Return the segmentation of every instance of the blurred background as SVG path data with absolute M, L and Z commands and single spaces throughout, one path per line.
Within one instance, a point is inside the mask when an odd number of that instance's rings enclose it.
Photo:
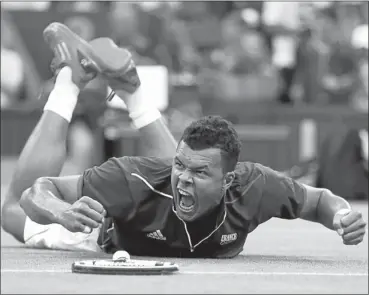
M 284 172 L 309 184 L 325 187 L 348 199 L 368 200 L 368 2 L 351 1 L 295 2 L 240 1 L 185 2 L 177 1 L 167 2 L 56 1 L 52 2 L 1 2 L 1 139 L 2 177 L 11 177 L 11 170 L 29 135 L 39 119 L 48 94 L 52 88 L 50 65 L 52 53 L 43 41 L 42 32 L 49 23 L 56 21 L 67 25 L 75 32 L 87 40 L 109 36 L 120 46 L 128 48 L 133 54 L 146 90 L 157 103 L 174 135 L 178 137 L 189 122 L 204 115 L 215 114 L 223 116 L 235 124 L 243 143 L 241 160 L 258 162 Z M 68 148 L 69 159 L 65 173 L 78 173 L 113 156 L 140 155 L 144 149 L 136 131 L 131 127 L 127 112 L 118 100 L 108 104 L 104 100 L 108 91 L 104 81 L 95 78 L 82 92 L 70 129 Z

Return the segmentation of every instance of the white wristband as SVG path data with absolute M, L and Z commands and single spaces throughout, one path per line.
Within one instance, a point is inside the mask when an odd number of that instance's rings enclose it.
M 72 78 L 72 69 L 67 66 L 61 69 L 58 74 L 56 78 L 55 85 L 49 96 L 48 100 L 44 107 L 44 111 L 52 111 L 65 119 L 70 122 L 75 108 L 77 103 L 78 97 L 80 90 L 77 85 L 73 83 Z
M 65 119 L 70 123 L 75 108 L 77 103 L 78 97 L 80 91 L 78 87 L 72 83 L 68 85 L 63 85 L 57 86 L 52 90 L 50 94 L 47 102 L 44 107 L 44 111 L 48 110 L 53 112 L 59 115 Z
M 133 114 L 135 113 L 130 113 L 130 116 L 133 122 L 134 127 L 138 129 L 142 128 L 161 118 L 161 114 L 155 107 L 144 112 L 139 115 Z

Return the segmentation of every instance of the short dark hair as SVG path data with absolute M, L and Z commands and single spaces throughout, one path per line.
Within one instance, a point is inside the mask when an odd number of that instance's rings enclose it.
M 188 145 L 193 150 L 200 150 L 208 148 L 220 148 L 224 162 L 224 169 L 226 172 L 233 171 L 238 161 L 241 148 L 241 144 L 238 135 L 231 122 L 228 121 L 220 116 L 206 116 L 193 122 L 185 129 L 183 134 L 179 143 L 182 141 Z

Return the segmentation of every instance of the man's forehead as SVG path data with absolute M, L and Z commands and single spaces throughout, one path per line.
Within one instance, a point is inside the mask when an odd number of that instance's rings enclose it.
M 180 159 L 192 162 L 200 162 L 203 164 L 207 164 L 205 163 L 211 164 L 220 163 L 221 161 L 221 152 L 219 148 L 208 148 L 200 150 L 192 150 L 186 143 L 182 142 L 181 142 L 178 147 L 176 156 Z

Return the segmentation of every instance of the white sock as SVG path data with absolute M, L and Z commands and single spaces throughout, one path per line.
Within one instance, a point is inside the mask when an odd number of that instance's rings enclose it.
M 80 90 L 77 85 L 74 84 L 72 80 L 72 71 L 70 67 L 65 67 L 60 70 L 57 76 L 55 85 L 49 96 L 48 100 L 44 107 L 44 111 L 48 110 L 53 112 L 59 115 L 69 122 L 70 122 L 75 108 L 77 103 L 78 97 Z
M 161 114 L 157 108 L 152 104 L 152 100 L 150 100 L 150 97 L 145 97 L 142 90 L 141 86 L 133 95 L 125 95 L 123 99 L 126 105 L 129 112 L 129 115 L 133 122 L 133 125 L 138 129 L 139 129 L 148 125 L 160 118 L 161 118 Z

